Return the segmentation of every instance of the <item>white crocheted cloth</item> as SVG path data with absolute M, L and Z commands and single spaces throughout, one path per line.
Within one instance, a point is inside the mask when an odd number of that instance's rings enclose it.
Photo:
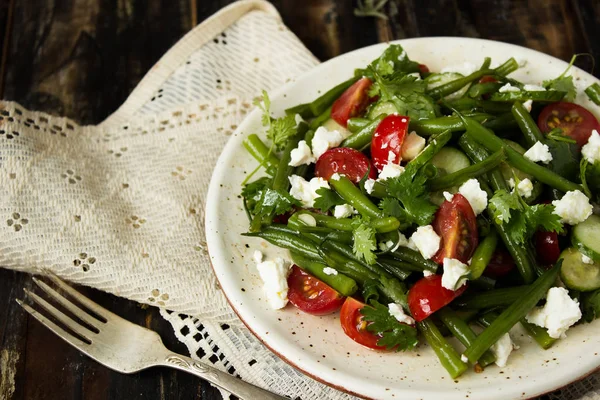
M 228 138 L 249 111 L 253 100 L 263 90 L 275 89 L 319 63 L 282 23 L 271 4 L 256 0 L 239 2 L 226 8 L 190 32 L 155 65 L 119 110 L 98 126 L 80 126 L 72 121 L 26 110 L 14 103 L 0 101 L 0 266 L 34 273 L 46 268 L 71 281 L 100 289 L 138 302 L 161 307 L 161 313 L 173 326 L 178 339 L 187 345 L 193 357 L 205 360 L 250 382 L 291 397 L 341 399 L 352 398 L 308 378 L 278 359 L 250 334 L 229 307 L 214 278 L 206 252 L 203 215 L 206 192 L 214 164 Z M 600 385 L 597 374 L 573 386 L 554 398 L 592 397 Z

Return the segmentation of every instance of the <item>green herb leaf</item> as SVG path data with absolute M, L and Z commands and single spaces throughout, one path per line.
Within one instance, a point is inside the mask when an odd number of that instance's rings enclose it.
M 320 209 L 321 211 L 326 212 L 338 205 L 342 205 L 346 203 L 336 192 L 330 189 L 324 188 L 320 188 L 315 192 L 320 196 L 315 199 L 314 208 Z
M 498 224 L 510 222 L 512 209 L 519 209 L 519 200 L 513 193 L 509 193 L 504 190 L 498 190 L 488 202 L 488 207 L 491 211 L 494 219 Z
M 418 342 L 417 337 L 417 331 L 415 327 L 398 322 L 389 312 L 388 307 L 372 300 L 372 306 L 366 306 L 361 309 L 361 313 L 368 324 L 366 328 L 369 331 L 381 336 L 377 343 L 378 346 L 384 346 L 388 349 L 395 349 L 398 351 L 405 351 L 414 348 Z
M 524 213 L 528 232 L 533 232 L 532 234 L 539 229 L 550 232 L 550 230 L 561 234 L 564 230 L 563 224 L 560 221 L 560 217 L 554 213 L 554 206 L 550 204 L 535 204 L 537 205 L 527 206 Z
M 263 177 L 253 182 L 249 183 L 243 187 L 241 195 L 246 201 L 246 205 L 249 212 L 253 215 L 257 213 L 257 206 L 261 199 L 263 190 L 270 187 L 272 183 L 272 179 L 267 177 Z
M 406 211 L 402 207 L 398 199 L 393 198 L 389 197 L 386 197 L 381 200 L 379 204 L 379 208 L 383 211 L 385 215 L 395 217 L 401 219 L 406 219 Z
M 384 6 L 389 0 L 357 0 L 357 8 L 354 9 L 354 15 L 358 17 L 374 17 L 386 20 L 389 18 L 384 14 L 381 11 Z
M 257 211 L 263 215 L 272 215 L 270 216 L 280 215 L 292 210 L 296 206 L 301 206 L 301 203 L 287 192 L 273 189 L 266 189 L 261 192 L 261 198 L 259 204 L 260 209 Z
M 297 124 L 295 118 L 295 114 L 291 114 L 277 119 L 272 118 L 270 109 L 271 103 L 267 92 L 263 90 L 262 93 L 262 102 L 259 98 L 253 103 L 263 111 L 261 119 L 263 126 L 267 127 L 267 137 L 271 142 L 273 147 L 278 151 L 282 151 L 289 139 L 297 133 Z
M 376 230 L 361 218 L 355 218 L 355 222 L 356 226 L 353 231 L 353 251 L 355 255 L 363 259 L 368 264 L 374 264 L 376 260 L 376 256 L 373 251 L 377 249 L 376 244 Z
M 394 213 L 401 217 L 405 217 L 408 223 L 415 223 L 421 226 L 429 224 L 432 220 L 434 215 L 438 207 L 429 201 L 429 194 L 426 188 L 426 184 L 427 178 L 422 169 L 413 174 L 406 172 L 397 177 L 388 179 L 384 181 L 387 191 L 388 196 L 397 200 L 402 207 L 404 212 L 403 216 L 398 210 L 398 206 L 391 200 L 387 200 L 379 205 L 386 207 L 386 212 Z
M 575 54 L 572 58 L 568 66 L 562 74 L 556 78 L 551 80 L 547 80 L 543 82 L 543 87 L 549 90 L 554 90 L 566 92 L 564 100 L 568 101 L 572 101 L 576 98 L 577 92 L 573 80 L 573 76 L 566 76 L 566 75 L 576 60 L 577 56 Z
M 580 306 L 582 311 L 584 321 L 589 323 L 596 319 L 600 317 L 600 289 L 599 289 L 592 292 L 582 293 L 580 300 L 581 300 Z
M 376 280 L 372 279 L 366 281 L 363 286 L 362 294 L 365 304 L 369 304 L 375 301 L 379 301 L 379 293 L 377 289 L 379 282 Z

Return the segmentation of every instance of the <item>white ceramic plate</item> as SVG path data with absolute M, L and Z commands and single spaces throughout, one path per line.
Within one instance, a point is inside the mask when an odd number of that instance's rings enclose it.
M 302 314 L 291 305 L 280 311 L 269 309 L 252 257 L 254 249 L 260 249 L 270 258 L 285 252 L 258 239 L 239 236 L 249 227 L 239 196 L 242 182 L 247 174 L 255 168 L 256 162 L 243 148 L 242 141 L 248 134 L 261 132 L 260 112 L 255 109 L 239 127 L 220 156 L 209 187 L 206 217 L 206 233 L 211 260 L 218 280 L 232 307 L 252 332 L 268 347 L 289 363 L 320 381 L 345 391 L 371 398 L 424 399 L 499 399 L 528 398 L 558 388 L 583 377 L 600 367 L 600 321 L 570 329 L 566 340 L 560 340 L 549 350 L 543 351 L 524 334 L 517 334 L 515 340 L 521 349 L 514 352 L 506 368 L 488 367 L 482 375 L 469 371 L 457 380 L 451 380 L 431 349 L 424 345 L 406 353 L 375 352 L 362 347 L 345 336 L 340 326 L 338 315 L 319 317 Z M 399 41 L 412 59 L 425 64 L 434 72 L 446 66 L 469 62 L 479 65 L 485 56 L 492 57 L 493 63 L 501 63 L 511 56 L 520 61 L 527 60 L 526 66 L 510 76 L 528 83 L 537 83 L 557 76 L 568 66 L 565 62 L 538 52 L 513 45 L 485 40 L 441 37 L 412 39 Z M 284 109 L 314 99 L 322 92 L 347 79 L 356 67 L 363 67 L 382 53 L 388 44 L 379 44 L 343 55 L 322 64 L 271 95 L 275 115 L 280 115 Z M 575 68 L 573 72 L 579 91 L 595 81 L 595 77 Z M 585 95 L 580 95 L 576 101 L 600 116 L 600 108 L 588 101 Z

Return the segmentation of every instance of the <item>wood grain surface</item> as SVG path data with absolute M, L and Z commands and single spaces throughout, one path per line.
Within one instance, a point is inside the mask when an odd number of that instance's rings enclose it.
M 69 117 L 83 124 L 96 124 L 116 110 L 152 65 L 188 31 L 232 0 L 0 0 L 0 98 L 17 101 L 27 108 Z M 289 27 L 319 59 L 325 60 L 355 49 L 382 41 L 421 36 L 460 36 L 493 39 L 529 47 L 566 60 L 576 53 L 594 56 L 578 58 L 577 65 L 592 72 L 593 58 L 600 60 L 600 1 L 596 0 L 459 0 L 389 0 L 383 11 L 389 19 L 354 17 L 355 2 L 348 0 L 273 0 L 274 4 Z M 26 274 L 0 269 L 0 399 L 220 399 L 219 393 L 208 384 L 186 374 L 164 369 L 155 369 L 132 375 L 121 375 L 98 365 L 67 345 L 25 314 L 14 301 L 22 296 L 22 288 L 33 284 Z M 130 320 L 159 332 L 170 349 L 183 353 L 187 350 L 176 340 L 170 327 L 153 308 L 146 309 L 132 302 L 90 289 L 81 290 L 102 305 Z M 599 68 L 593 74 L 600 78 Z

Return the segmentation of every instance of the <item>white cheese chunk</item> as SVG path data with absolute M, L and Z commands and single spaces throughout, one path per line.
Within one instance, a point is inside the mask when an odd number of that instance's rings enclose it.
M 430 271 L 426 269 L 423 270 L 423 275 L 424 277 L 428 277 L 431 276 L 436 275 L 435 273 Z
M 521 197 L 527 198 L 531 196 L 533 188 L 533 184 L 530 179 L 526 178 L 519 182 L 516 189 Z M 515 188 L 515 182 L 513 178 L 510 178 L 508 183 L 509 183 L 510 188 L 514 190 Z
M 468 363 L 469 362 L 468 357 L 466 357 L 463 353 L 461 356 L 461 361 L 465 363 Z
M 500 87 L 498 91 L 501 93 L 508 92 L 519 92 L 520 90 L 518 87 L 514 86 L 509 83 L 506 83 L 504 86 Z
M 442 277 L 442 286 L 447 289 L 454 291 L 456 290 L 466 283 L 467 279 L 466 275 L 469 273 L 469 266 L 456 259 L 448 258 L 443 258 L 443 267 L 444 271 Z
M 404 172 L 405 168 L 397 164 L 389 163 L 385 165 L 384 166 L 380 173 L 379 174 L 377 181 L 383 181 L 390 178 L 394 178 L 399 176 Z M 394 153 L 389 152 L 392 154 Z
M 594 264 L 594 260 L 587 256 L 583 254 L 581 255 L 582 261 L 583 263 L 588 264 Z
M 565 288 L 553 287 L 548 290 L 546 298 L 546 304 L 542 307 L 537 307 L 530 311 L 526 316 L 526 321 L 547 329 L 549 336 L 556 339 L 566 337 L 565 332 L 581 318 L 582 314 L 580 309 L 578 300 L 572 299 Z
M 338 219 L 343 218 L 347 218 L 354 214 L 354 209 L 351 205 L 347 204 L 342 204 L 344 205 L 336 205 L 334 209 L 333 216 Z
M 290 161 L 288 165 L 295 167 L 302 165 L 307 165 L 315 162 L 316 161 L 309 146 L 307 144 L 305 140 L 301 140 L 296 148 L 291 151 L 290 156 Z
M 312 150 L 313 156 L 317 159 L 330 148 L 338 147 L 344 139 L 344 135 L 337 130 L 329 131 L 325 127 L 321 126 L 315 132 L 312 142 Z
M 528 100 L 523 103 L 524 108 L 529 112 L 531 112 L 532 108 L 532 104 L 533 102 L 532 100 Z
M 298 220 L 305 224 L 306 226 L 315 227 L 317 226 L 317 222 L 315 218 L 311 215 L 307 213 L 299 213 L 298 216 Z
M 273 309 L 281 309 L 288 303 L 288 290 L 287 277 L 290 271 L 290 265 L 281 258 L 277 258 L 273 261 L 269 260 L 259 263 L 257 267 L 260 277 L 263 282 L 263 289 L 269 303 Z
M 590 164 L 594 164 L 595 162 L 600 161 L 600 135 L 597 130 L 592 130 L 591 136 L 589 138 L 587 143 L 583 146 L 581 151 L 582 155 Z
M 410 237 L 405 247 L 409 248 L 410 249 L 415 251 L 419 251 L 419 250 L 416 245 L 412 237 Z
M 454 195 L 452 193 L 445 191 L 443 192 L 443 196 L 448 202 L 452 202 Z
M 332 276 L 338 275 L 338 271 L 330 267 L 326 267 L 323 269 L 323 273 L 327 275 Z
M 552 201 L 552 205 L 555 207 L 554 212 L 557 215 L 561 217 L 561 222 L 571 225 L 575 225 L 586 220 L 592 213 L 593 207 L 590 203 L 586 195 L 578 190 L 567 192 L 561 199 Z
M 524 157 L 525 157 L 531 161 L 536 162 L 542 162 L 546 164 L 550 162 L 553 158 L 548 146 L 538 141 L 524 153 Z
M 545 91 L 547 90 L 543 87 L 538 85 L 532 84 L 525 84 L 523 88 L 526 91 Z
M 371 194 L 373 191 L 374 185 L 376 181 L 373 179 L 370 178 L 366 180 L 364 184 L 365 191 L 369 194 Z
M 256 263 L 259 263 L 263 261 L 263 257 L 264 257 L 262 252 L 258 250 L 255 250 L 253 253 L 253 258 Z
M 397 156 L 392 150 L 388 151 L 388 155 L 387 162 L 389 164 L 395 163 Z
M 509 357 L 515 347 L 508 333 L 502 335 L 498 341 L 490 348 L 496 357 L 495 364 L 501 368 L 506 366 Z
M 409 325 L 413 325 L 415 324 L 415 320 L 404 312 L 404 310 L 401 305 L 399 305 L 395 303 L 389 303 L 388 306 L 389 312 L 391 316 L 392 316 L 401 323 L 403 323 Z
M 387 251 L 393 247 L 394 246 L 394 242 L 390 240 L 389 240 L 385 242 L 379 242 L 378 246 L 381 251 Z
M 295 175 L 291 175 L 289 179 L 291 186 L 290 191 L 290 195 L 301 202 L 304 207 L 312 208 L 314 205 L 314 200 L 321 196 L 316 193 L 316 191 L 321 188 L 325 188 L 329 189 L 330 187 L 327 181 L 319 177 L 314 177 L 308 183 L 303 177 Z
M 411 239 L 418 250 L 425 259 L 429 259 L 435 255 L 439 249 L 440 245 L 440 238 L 434 230 L 431 225 L 424 226 L 418 227 L 411 237 Z
M 403 160 L 409 161 L 415 158 L 424 148 L 426 144 L 426 140 L 413 131 L 408 134 L 405 138 L 401 148 L 401 155 Z
M 474 179 L 470 179 L 462 184 L 459 189 L 459 193 L 463 195 L 467 199 L 471 206 L 476 216 L 485 210 L 487 206 L 487 192 L 481 189 L 478 179 Z

